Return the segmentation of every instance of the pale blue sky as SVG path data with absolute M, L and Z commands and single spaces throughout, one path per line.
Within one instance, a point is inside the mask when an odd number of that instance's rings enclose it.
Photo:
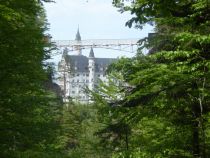
M 132 28 L 125 27 L 125 23 L 132 17 L 129 13 L 124 13 L 122 14 L 118 12 L 116 8 L 112 6 L 112 0 L 87 0 L 70 0 L 56 0 L 56 3 L 51 3 L 45 4 L 48 22 L 50 23 L 50 28 L 49 32 L 53 38 L 53 40 L 74 40 L 78 25 L 79 25 L 81 35 L 82 39 L 115 39 L 138 38 L 142 38 L 147 36 L 148 32 L 152 32 L 152 27 L 148 26 L 143 30 Z M 135 54 L 131 54 L 120 52 L 105 50 L 95 49 L 94 51 L 96 56 L 105 57 L 129 56 L 133 56 Z M 88 50 L 83 52 L 86 54 Z

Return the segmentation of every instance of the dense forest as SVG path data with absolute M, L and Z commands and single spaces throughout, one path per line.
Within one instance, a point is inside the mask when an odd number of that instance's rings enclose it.
M 134 58 L 122 58 L 110 65 L 107 71 L 109 79 L 107 83 L 100 82 L 93 91 L 87 90 L 93 102 L 87 105 L 72 102 L 64 103 L 55 90 L 55 86 L 52 82 L 53 69 L 51 65 L 46 62 L 55 46 L 47 40 L 49 35 L 45 32 L 48 28 L 43 3 L 51 2 L 51 0 L 0 0 L 0 158 L 117 158 L 210 158 L 210 53 L 210 6 L 210 0 L 204 0 L 113 0 L 113 6 L 121 12 L 129 12 L 134 16 L 125 24 L 129 27 L 135 27 L 140 30 L 148 24 L 154 26 L 154 32 L 149 34 L 146 38 L 139 40 L 139 49 Z M 148 54 L 143 54 L 141 50 L 147 48 Z

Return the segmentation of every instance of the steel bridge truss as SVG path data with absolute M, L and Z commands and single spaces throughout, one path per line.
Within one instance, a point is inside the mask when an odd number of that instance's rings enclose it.
M 67 48 L 70 50 L 68 51 L 76 51 L 79 49 L 88 49 L 92 47 L 93 48 L 97 48 L 110 49 L 120 51 L 128 52 L 133 53 L 134 51 L 134 47 L 136 47 L 139 45 L 138 41 L 140 40 L 138 39 L 91 39 L 87 40 L 83 40 L 79 41 L 73 40 L 56 40 L 52 41 L 57 47 L 58 49 Z

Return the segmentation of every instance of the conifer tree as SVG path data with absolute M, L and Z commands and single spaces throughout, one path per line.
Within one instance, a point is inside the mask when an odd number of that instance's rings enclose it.
M 34 0 L 10 0 L 8 1 L 0 1 L 0 71 L 0 157 L 16 157 L 18 152 L 25 152 L 28 150 L 33 150 L 38 151 L 47 149 L 55 136 L 56 130 L 58 126 L 58 117 L 59 109 L 52 100 L 54 97 L 48 96 L 44 87 L 44 83 L 48 79 L 44 67 L 44 60 L 47 59 L 49 43 L 45 40 L 47 36 L 45 32 L 47 27 L 42 1 Z

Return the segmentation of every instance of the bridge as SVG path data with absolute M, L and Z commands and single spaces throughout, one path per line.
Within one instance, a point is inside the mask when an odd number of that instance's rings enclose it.
M 80 34 L 79 29 L 78 27 L 75 40 L 52 40 L 51 42 L 55 44 L 56 45 L 58 49 L 68 48 L 68 51 L 77 51 L 77 54 L 80 55 L 82 54 L 82 49 L 98 48 L 109 49 L 126 52 L 133 53 L 137 50 L 139 43 L 138 44 L 139 39 L 92 39 L 82 40 Z M 57 51 L 56 53 L 50 55 L 52 55 L 53 56 L 61 54 L 61 52 Z M 134 50 L 133 48 L 135 47 L 136 49 Z
M 79 46 L 84 47 L 86 46 L 91 47 L 89 46 L 96 47 L 113 46 L 117 46 L 128 45 L 132 46 L 134 45 L 138 45 L 138 43 L 139 39 L 90 39 L 88 40 L 83 40 L 79 41 L 73 40 L 55 40 L 51 42 L 55 43 L 58 47 L 72 47 Z
M 88 39 L 86 40 L 52 40 L 52 42 L 56 45 L 58 49 L 67 48 L 68 48 L 69 51 L 78 51 L 78 49 L 88 49 L 92 47 L 93 48 L 114 49 L 113 50 L 123 51 L 133 53 L 134 49 L 132 48 L 139 45 L 138 41 L 140 40 L 138 39 Z

